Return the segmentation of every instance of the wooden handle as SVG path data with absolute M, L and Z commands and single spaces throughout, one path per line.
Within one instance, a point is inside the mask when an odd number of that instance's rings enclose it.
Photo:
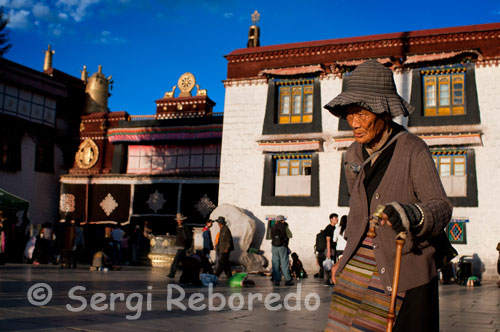
M 399 233 L 396 242 L 396 252 L 394 272 L 393 277 L 393 281 L 390 305 L 387 320 L 387 325 L 386 332 L 391 332 L 395 321 L 395 310 L 397 294 L 399 284 L 400 272 L 402 253 L 402 249 L 404 245 L 405 241 L 406 233 L 403 237 Z

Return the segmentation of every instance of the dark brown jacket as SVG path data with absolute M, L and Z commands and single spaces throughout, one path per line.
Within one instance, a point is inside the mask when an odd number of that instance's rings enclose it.
M 218 251 L 221 253 L 225 252 L 226 250 L 230 251 L 234 250 L 234 248 L 233 239 L 230 231 L 227 225 L 224 225 L 220 230 L 219 240 L 218 245 Z
M 404 246 L 403 251 L 400 282 L 398 291 L 404 291 L 428 283 L 436 274 L 436 269 L 433 257 L 435 250 L 423 237 L 436 234 L 445 228 L 451 218 L 452 206 L 446 195 L 428 147 L 423 140 L 410 133 L 406 133 L 398 138 L 392 158 L 382 179 L 369 204 L 367 200 L 363 180 L 365 175 L 363 170 L 358 174 L 351 171 L 349 167 L 345 168 L 350 196 L 350 208 L 345 236 L 348 241 L 338 269 L 337 275 L 341 272 L 363 238 L 367 230 L 368 218 L 375 210 L 378 204 L 384 205 L 391 202 L 410 203 L 418 203 L 424 213 L 424 221 L 421 231 L 417 234 L 409 234 Z M 396 232 L 388 226 L 382 226 L 377 229 L 377 235 L 374 239 L 374 250 L 378 270 L 387 293 L 390 293 L 394 268 Z M 360 165 L 363 161 L 362 150 L 362 145 L 355 142 L 348 149 L 345 161 Z

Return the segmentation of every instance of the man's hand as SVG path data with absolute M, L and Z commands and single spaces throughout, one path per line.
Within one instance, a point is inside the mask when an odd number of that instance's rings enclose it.
M 381 216 L 382 217 L 381 226 L 386 224 L 394 229 L 397 233 L 409 231 L 411 227 L 419 226 L 419 222 L 424 220 L 420 211 L 421 209 L 414 204 L 404 204 L 396 202 L 391 202 L 385 206 L 385 208 Z
M 380 224 L 382 225 L 386 225 L 387 223 L 387 226 L 392 227 L 392 225 L 390 221 L 389 222 L 389 217 L 384 213 L 382 213 L 381 218 Z

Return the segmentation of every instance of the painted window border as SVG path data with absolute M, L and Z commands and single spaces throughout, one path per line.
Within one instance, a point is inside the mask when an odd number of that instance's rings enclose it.
M 312 123 L 313 119 L 314 93 L 314 79 L 304 79 L 302 80 L 277 80 L 276 83 L 278 91 L 278 96 L 279 100 L 278 105 L 278 122 L 280 125 Z M 310 112 L 306 112 L 307 97 L 311 97 L 311 107 Z M 295 99 L 298 95 L 300 103 L 298 113 L 296 110 L 297 107 Z M 287 113 L 284 112 L 284 105 L 287 105 Z M 289 97 L 286 103 L 285 101 L 285 97 Z
M 311 154 L 311 196 L 294 196 L 286 197 L 274 195 L 275 183 L 274 179 L 276 170 L 275 167 L 276 164 L 272 154 L 266 154 L 264 160 L 264 172 L 262 189 L 261 206 L 320 206 L 319 179 L 319 157 L 317 152 L 309 152 L 306 154 Z
M 475 154 L 475 150 L 471 149 L 450 147 L 446 147 L 441 149 L 431 149 L 431 152 L 438 151 L 465 151 L 466 157 L 466 162 L 465 166 L 467 178 L 467 192 L 466 196 L 460 197 L 447 197 L 455 207 L 478 207 L 478 199 L 477 178 L 476 171 Z
M 306 77 L 302 78 L 290 78 L 289 81 L 312 79 L 313 81 L 313 103 L 312 122 L 306 123 L 300 123 L 280 124 L 278 119 L 279 115 L 280 103 L 279 85 L 277 83 L 284 80 L 273 78 L 268 80 L 268 92 L 266 104 L 266 109 L 262 133 L 263 135 L 280 134 L 307 133 L 318 132 L 322 132 L 321 101 L 321 89 L 319 77 Z M 289 103 L 293 103 L 291 99 Z
M 465 115 L 460 115 L 424 116 L 424 94 L 422 74 L 421 73 L 423 69 L 435 68 L 436 70 L 446 68 L 451 68 L 451 66 L 443 66 L 423 68 L 417 68 L 412 71 L 412 81 L 410 103 L 417 109 L 409 116 L 408 127 L 423 126 L 436 126 L 451 125 L 476 124 L 480 124 L 480 116 L 475 75 L 475 68 L 473 63 L 463 64 L 466 69 L 465 74 Z
M 423 113 L 425 117 L 459 116 L 467 114 L 466 105 L 466 99 L 465 92 L 467 88 L 465 83 L 466 67 L 463 65 L 442 69 L 436 69 L 432 68 L 428 69 L 422 69 L 420 73 L 422 77 L 423 95 Z M 447 86 L 447 90 L 448 96 L 447 100 L 448 104 L 443 106 L 441 102 L 444 98 L 443 91 L 442 87 Z M 461 94 L 460 96 L 461 102 L 459 103 L 455 103 L 455 92 L 460 90 Z M 428 105 L 427 101 L 431 90 L 434 103 L 433 105 Z M 455 86 L 455 81 L 458 77 L 462 88 L 458 90 Z M 432 89 L 428 89 L 428 87 L 433 87 Z

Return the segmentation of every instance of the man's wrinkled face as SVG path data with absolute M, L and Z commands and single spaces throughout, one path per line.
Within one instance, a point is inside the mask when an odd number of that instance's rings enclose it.
M 377 143 L 380 138 L 381 134 L 385 127 L 385 123 L 383 119 L 379 117 L 375 114 L 361 107 L 357 106 L 349 109 L 346 119 L 353 131 L 354 137 L 356 142 L 363 144 L 373 145 Z

